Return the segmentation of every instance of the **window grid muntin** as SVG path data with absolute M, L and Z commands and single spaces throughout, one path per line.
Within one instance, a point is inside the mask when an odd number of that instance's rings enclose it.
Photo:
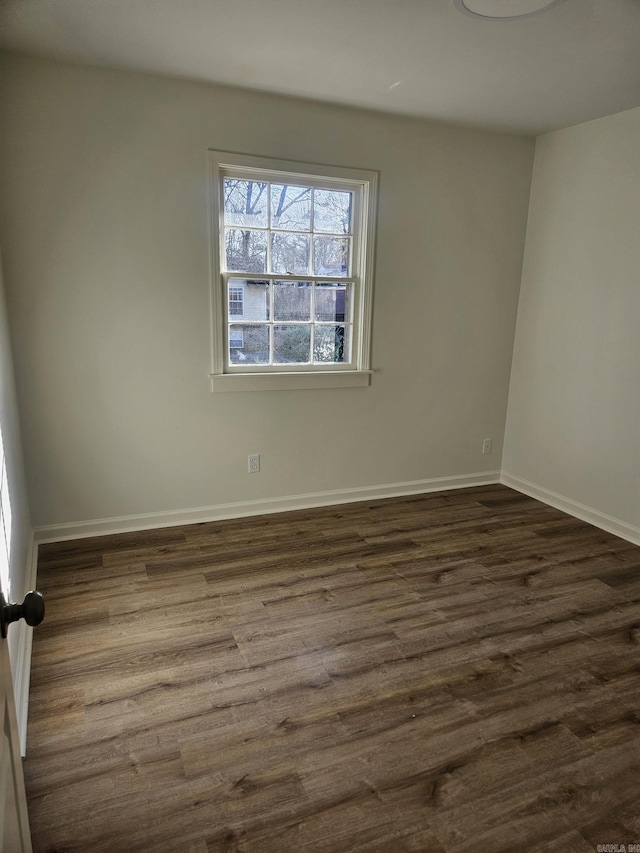
M 315 237 L 345 239 L 348 245 L 346 278 L 354 274 L 354 267 L 356 236 L 356 227 L 360 220 L 359 197 L 359 188 L 354 185 L 347 186 L 330 181 L 291 181 L 279 175 L 261 176 L 243 174 L 239 172 L 234 174 L 234 170 L 222 170 L 220 179 L 222 188 L 226 178 L 231 177 L 242 180 L 266 183 L 266 200 L 267 226 L 227 224 L 224 203 L 224 189 L 222 189 L 222 202 L 220 211 L 222 244 L 221 249 L 221 270 L 227 272 L 255 274 L 253 270 L 227 270 L 226 235 L 228 229 L 262 232 L 266 235 L 266 273 L 273 273 L 272 254 L 272 234 L 289 234 L 309 237 L 309 255 L 308 272 L 312 275 L 315 268 Z M 278 184 L 297 187 L 311 190 L 310 207 L 310 230 L 276 228 L 273 223 L 271 196 L 273 184 Z M 351 197 L 349 227 L 346 232 L 330 231 L 315 231 L 315 189 L 332 190 L 349 193 Z
M 355 318 L 355 307 L 357 288 L 357 280 L 323 276 L 316 277 L 272 274 L 259 274 L 241 279 L 248 284 L 252 281 L 269 281 L 268 294 L 268 320 L 253 320 L 245 317 L 239 322 L 236 315 L 227 314 L 225 325 L 225 348 L 227 355 L 227 369 L 231 368 L 235 372 L 248 371 L 257 372 L 281 368 L 284 363 L 288 369 L 313 368 L 317 369 L 321 367 L 342 370 L 353 369 L 356 350 L 358 328 Z M 241 365 L 230 361 L 230 327 L 234 325 L 266 327 L 269 333 L 269 364 L 255 364 Z M 302 282 L 311 284 L 310 320 L 279 320 L 275 318 L 275 297 L 273 284 L 280 281 Z M 310 362 L 274 362 L 274 326 L 290 326 L 311 326 Z M 315 320 L 315 297 L 317 285 L 333 283 L 345 287 L 345 295 L 347 288 L 351 288 L 351 297 L 348 303 L 349 311 L 345 311 L 345 319 L 331 321 Z M 316 327 L 343 327 L 345 331 L 349 329 L 348 344 L 349 348 L 348 357 L 341 362 L 313 361 Z M 228 291 L 230 279 L 236 279 L 239 275 L 237 271 L 225 271 L 222 275 L 224 290 Z
M 357 187 L 340 185 L 339 191 L 347 192 L 351 195 L 349 227 L 346 232 L 315 231 L 315 189 L 339 189 L 324 182 L 316 184 L 300 181 L 294 182 L 280 176 L 270 178 L 242 175 L 243 180 L 266 182 L 267 227 L 226 225 L 224 204 L 221 211 L 222 238 L 221 257 L 224 261 L 222 276 L 223 281 L 246 275 L 246 280 L 257 279 L 269 281 L 269 320 L 256 321 L 246 318 L 242 325 L 267 326 L 269 333 L 269 361 L 267 365 L 259 364 L 242 365 L 230 363 L 229 330 L 234 321 L 228 312 L 226 326 L 226 370 L 259 369 L 280 369 L 284 363 L 288 368 L 317 368 L 321 366 L 334 368 L 353 369 L 356 350 L 357 325 L 354 321 L 354 306 L 356 290 L 356 279 L 354 267 L 354 247 L 356 235 L 359 195 Z M 226 231 L 228 227 L 240 230 L 263 232 L 266 236 L 266 261 L 267 271 L 258 273 L 246 270 L 226 270 Z M 311 190 L 309 231 L 274 228 L 271 192 L 275 183 Z M 279 321 L 275 319 L 275 296 L 273 282 L 287 280 L 296 281 L 305 280 L 311 284 L 310 319 L 303 321 Z M 309 237 L 309 256 L 307 273 L 291 274 L 273 272 L 272 245 L 272 234 L 291 234 Z M 338 283 L 351 287 L 350 318 L 342 321 L 319 321 L 315 319 L 315 302 L 316 286 L 320 283 Z M 309 362 L 276 362 L 274 354 L 275 344 L 274 327 L 287 325 L 311 326 L 309 354 Z M 315 236 L 347 240 L 348 249 L 346 264 L 346 276 L 315 275 Z M 349 352 L 343 352 L 343 362 L 314 361 L 316 326 L 331 327 L 343 327 Z M 226 171 L 221 174 L 222 184 L 229 175 Z

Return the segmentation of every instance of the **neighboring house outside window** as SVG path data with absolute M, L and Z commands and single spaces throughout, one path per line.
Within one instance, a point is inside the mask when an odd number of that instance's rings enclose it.
M 266 160 L 262 158 L 212 152 L 213 222 L 213 314 L 214 360 L 212 376 L 214 390 L 353 385 L 369 385 L 373 251 L 377 173 Z

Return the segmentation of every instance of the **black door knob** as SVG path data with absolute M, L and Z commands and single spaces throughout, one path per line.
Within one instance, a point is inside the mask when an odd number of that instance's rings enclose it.
M 22 604 L 13 604 L 6 602 L 4 595 L 0 595 L 0 631 L 3 638 L 7 637 L 7 627 L 10 623 L 18 620 L 24 618 L 28 625 L 33 627 L 39 625 L 43 620 L 45 612 L 45 608 L 44 599 L 41 593 L 37 591 L 31 591 L 26 594 Z

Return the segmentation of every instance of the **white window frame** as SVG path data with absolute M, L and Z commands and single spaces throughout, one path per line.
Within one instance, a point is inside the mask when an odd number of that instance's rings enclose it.
M 366 386 L 370 384 L 371 366 L 370 360 L 378 173 L 374 171 L 330 166 L 322 166 L 220 151 L 209 151 L 210 189 L 211 282 L 212 369 L 211 378 L 213 391 L 272 390 Z M 262 280 L 270 275 L 261 273 L 242 273 L 225 270 L 223 183 L 225 177 L 297 184 L 325 189 L 350 190 L 353 194 L 352 274 L 344 280 L 327 276 L 321 279 L 352 282 L 353 332 L 351 362 L 322 365 L 232 365 L 227 362 L 228 297 L 227 286 L 229 279 L 237 278 Z M 277 275 L 278 280 L 308 280 L 304 275 Z M 320 277 L 309 276 L 309 280 Z

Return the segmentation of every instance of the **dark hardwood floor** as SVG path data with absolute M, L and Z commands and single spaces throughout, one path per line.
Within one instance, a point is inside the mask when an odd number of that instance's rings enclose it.
M 26 780 L 35 853 L 149 851 L 195 853 L 257 853 L 375 851 L 593 853 L 598 844 L 640 844 L 640 549 L 500 485 L 47 545 L 40 547 L 38 585 L 46 597 L 47 619 L 34 633 Z

